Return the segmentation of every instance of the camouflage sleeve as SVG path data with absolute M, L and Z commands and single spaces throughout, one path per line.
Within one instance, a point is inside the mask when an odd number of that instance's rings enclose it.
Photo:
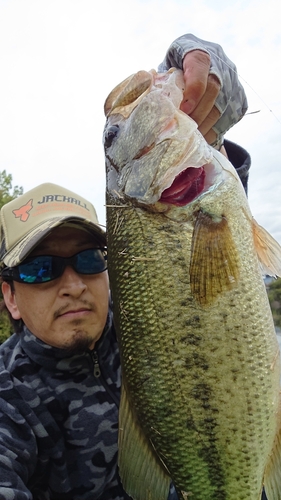
M 32 500 L 32 495 L 26 485 L 36 462 L 36 439 L 27 422 L 22 416 L 20 412 L 20 408 L 16 408 L 8 398 L 6 399 L 0 398 L 0 500 Z M 1 391 L 11 393 L 8 386 L 6 389 L 1 385 Z M 3 381 L 3 377 L 1 377 L 1 384 Z M 18 402 L 20 407 L 21 401 Z
M 185 55 L 189 52 L 198 49 L 202 50 L 208 53 L 211 59 L 210 74 L 216 75 L 219 80 L 221 85 L 221 89 L 216 101 L 216 106 L 222 115 L 213 128 L 217 135 L 218 139 L 216 144 L 221 143 L 224 134 L 243 117 L 248 107 L 247 100 L 244 89 L 238 78 L 236 67 L 230 59 L 226 55 L 220 45 L 200 39 L 191 34 L 185 34 L 174 41 L 170 46 L 163 61 L 158 68 L 159 72 L 167 71 L 169 68 L 174 67 L 182 69 L 182 62 Z

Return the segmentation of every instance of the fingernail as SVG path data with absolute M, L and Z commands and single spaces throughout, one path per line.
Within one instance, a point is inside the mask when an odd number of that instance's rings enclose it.
M 193 99 L 189 99 L 183 102 L 182 102 L 181 106 L 181 110 L 185 112 L 186 114 L 190 114 L 194 109 L 196 104 L 194 100 Z

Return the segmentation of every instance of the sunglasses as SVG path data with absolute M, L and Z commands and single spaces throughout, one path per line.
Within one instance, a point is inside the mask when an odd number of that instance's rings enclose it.
M 28 258 L 17 266 L 3 269 L 1 274 L 4 279 L 12 279 L 18 282 L 30 284 L 34 284 L 52 281 L 60 277 L 67 266 L 71 266 L 78 274 L 87 274 L 92 275 L 101 273 L 107 269 L 106 258 L 106 248 L 90 248 L 82 251 L 69 258 L 49 255 L 40 255 Z

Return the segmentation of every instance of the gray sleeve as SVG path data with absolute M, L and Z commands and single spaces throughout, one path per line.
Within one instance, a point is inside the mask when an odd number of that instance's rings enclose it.
M 182 62 L 184 57 L 187 53 L 197 49 L 203 50 L 209 54 L 211 59 L 210 74 L 216 75 L 219 80 L 221 85 L 221 89 L 216 101 L 216 106 L 222 115 L 213 128 L 219 138 L 213 146 L 222 142 L 223 135 L 243 117 L 248 107 L 245 91 L 238 78 L 236 67 L 232 61 L 227 57 L 220 45 L 200 39 L 191 34 L 185 34 L 174 41 L 170 46 L 163 61 L 158 68 L 158 72 L 164 72 L 173 66 L 182 70 Z

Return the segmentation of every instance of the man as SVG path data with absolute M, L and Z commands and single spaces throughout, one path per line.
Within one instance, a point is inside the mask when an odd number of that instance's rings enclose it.
M 106 268 L 105 233 L 99 226 L 94 207 L 79 195 L 53 184 L 42 184 L 4 206 L 1 211 L 1 240 L 2 290 L 5 303 L 16 332 L 0 347 L 0 499 L 26 500 L 79 499 L 123 500 L 129 498 L 122 488 L 117 467 L 118 410 L 121 380 L 119 353 L 109 303 L 109 287 Z M 227 109 L 219 106 L 217 100 L 222 98 L 221 76 L 218 71 L 209 73 L 215 64 L 213 55 L 217 53 L 218 47 L 187 35 L 172 44 L 161 70 L 169 68 L 168 57 L 174 64 L 182 65 L 187 77 L 183 109 L 197 119 L 202 131 L 209 141 L 220 146 L 222 133 L 219 122 L 222 118 L 232 125 L 245 113 L 245 96 L 235 73 L 224 94 L 228 94 L 233 107 L 235 90 L 239 89 L 235 111 L 227 118 L 223 115 Z M 232 144 L 229 150 L 246 188 L 250 161 L 247 152 Z M 168 500 L 177 498 L 172 486 Z
M 2 399 L 0 423 L 2 434 L 0 442 L 0 498 L 7 498 L 16 491 L 15 498 L 96 498 L 113 499 L 122 497 L 116 469 L 118 405 L 120 386 L 120 363 L 114 332 L 111 326 L 111 317 L 108 313 L 109 291 L 105 253 L 105 233 L 100 229 L 93 206 L 81 197 L 58 186 L 43 184 L 4 206 L 0 215 L 3 232 L 2 247 L 6 266 L 2 272 L 4 300 L 14 321 L 25 325 L 19 336 L 14 336 L 2 346 L 0 385 Z M 11 356 L 15 361 L 10 372 Z

